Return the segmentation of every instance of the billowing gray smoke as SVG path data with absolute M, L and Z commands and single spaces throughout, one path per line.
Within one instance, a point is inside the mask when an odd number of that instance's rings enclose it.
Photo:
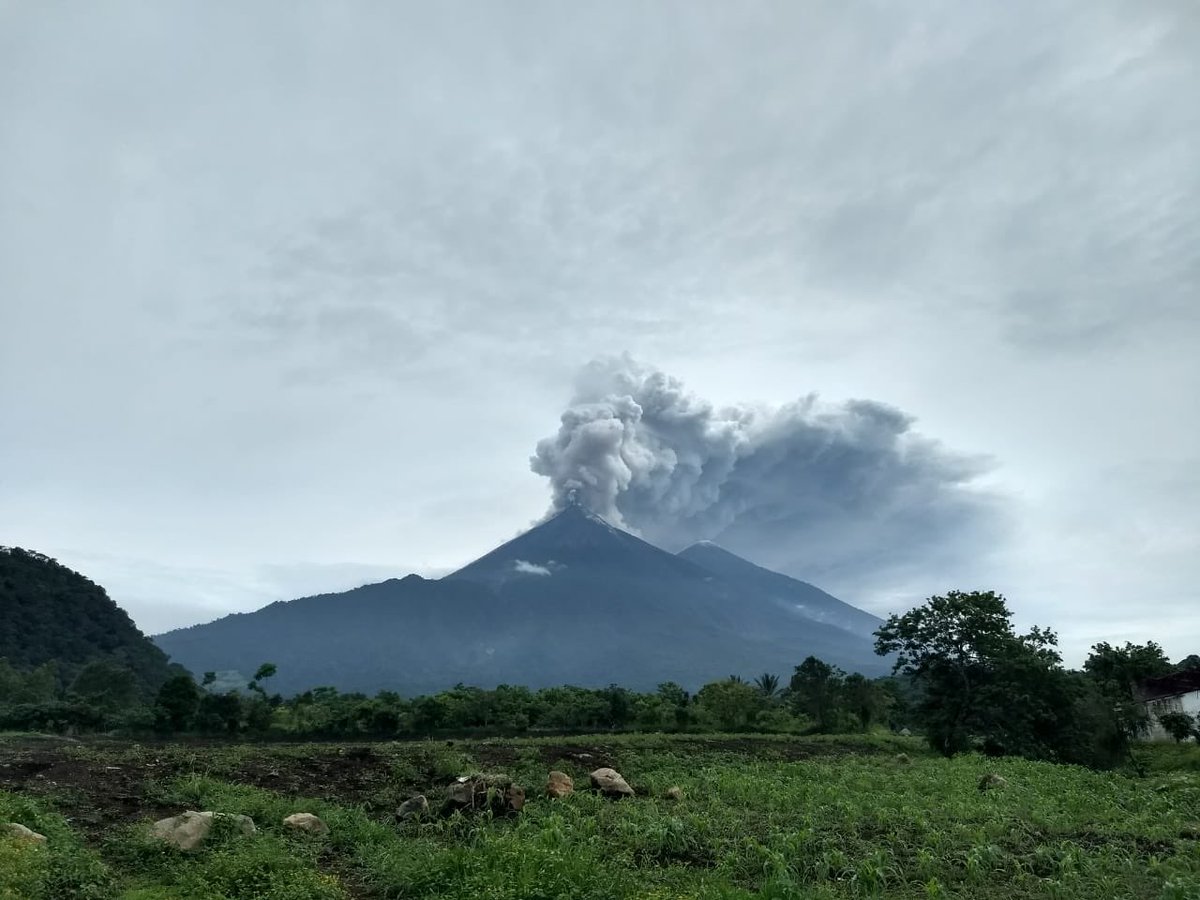
M 908 572 L 958 568 L 955 564 L 987 543 L 999 524 L 994 500 L 971 485 L 987 468 L 983 460 L 953 453 L 912 431 L 912 418 L 890 406 L 860 399 L 831 407 L 810 394 L 780 408 L 744 406 L 719 410 L 687 392 L 679 381 L 625 357 L 593 361 L 580 374 L 571 406 L 563 413 L 558 434 L 538 442 L 532 470 L 551 479 L 556 509 L 573 496 L 595 512 L 665 548 L 674 549 L 708 538 L 761 564 L 837 589 L 877 587 Z

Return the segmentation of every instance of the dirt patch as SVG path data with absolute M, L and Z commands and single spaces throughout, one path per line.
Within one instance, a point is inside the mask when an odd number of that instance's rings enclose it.
M 454 742 L 447 742 L 448 746 L 462 750 L 476 760 L 482 770 L 487 771 L 502 771 L 512 767 L 520 760 L 520 755 L 514 747 L 507 745 L 490 743 L 475 745 L 459 745 Z
M 113 826 L 126 824 L 147 817 L 158 818 L 179 812 L 148 800 L 149 784 L 163 776 L 152 765 L 147 770 L 114 765 L 104 760 L 83 760 L 69 757 L 65 748 L 40 744 L 12 755 L 8 747 L 0 748 L 0 788 L 44 799 L 59 810 L 88 837 L 95 838 Z
M 100 744 L 81 748 L 79 744 L 56 745 L 39 742 L 34 745 L 0 744 L 0 789 L 42 798 L 65 814 L 88 838 L 94 838 L 113 826 L 178 814 L 177 804 L 166 805 L 154 799 L 162 793 L 158 786 L 188 774 L 209 774 L 220 779 L 288 794 L 373 806 L 389 780 L 390 762 L 369 747 L 323 747 L 306 753 L 281 752 L 270 746 L 257 747 L 254 753 L 232 760 L 225 760 L 216 746 L 209 757 L 172 747 L 161 753 L 143 752 L 143 748 Z
M 333 747 L 300 755 L 293 753 L 272 753 L 270 748 L 263 748 L 263 752 L 244 764 L 215 775 L 225 780 L 261 788 L 287 795 L 296 795 L 338 802 L 357 803 L 375 806 L 391 779 L 391 762 L 368 746 L 339 748 Z

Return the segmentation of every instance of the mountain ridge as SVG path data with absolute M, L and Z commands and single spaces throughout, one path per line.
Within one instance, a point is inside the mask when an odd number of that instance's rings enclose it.
M 810 653 L 846 669 L 881 675 L 886 668 L 863 635 L 802 615 L 753 581 L 732 578 L 646 542 L 573 504 L 440 579 L 392 579 L 342 592 L 276 602 L 264 608 L 156 636 L 158 645 L 193 670 L 251 670 L 267 659 L 279 665 L 276 687 L 285 692 L 329 684 L 345 690 L 428 693 L 462 682 L 489 688 L 503 682 L 539 687 L 568 683 L 596 687 L 615 682 L 644 689 L 670 679 L 692 687 L 732 674 L 752 675 L 770 669 L 787 672 Z

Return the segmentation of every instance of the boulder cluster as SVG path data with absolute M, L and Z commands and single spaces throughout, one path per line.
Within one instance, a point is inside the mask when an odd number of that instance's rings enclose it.
M 500 774 L 476 774 L 457 778 L 447 787 L 444 801 L 437 810 L 441 814 L 489 812 L 496 816 L 511 816 L 520 813 L 526 803 L 526 791 L 509 776 Z M 207 841 L 218 823 L 228 823 L 234 836 L 248 836 L 256 833 L 256 825 L 249 816 L 221 812 L 188 810 L 180 814 L 157 821 L 151 827 L 151 836 L 183 851 L 194 851 Z M 589 774 L 590 787 L 596 794 L 616 800 L 635 796 L 635 791 L 618 771 L 604 766 Z M 287 816 L 281 821 L 284 828 L 298 834 L 320 837 L 329 834 L 329 826 L 314 813 L 298 812 Z M 396 808 L 397 821 L 417 820 L 430 814 L 431 804 L 425 795 L 414 795 Z M 552 799 L 566 798 L 576 790 L 573 779 L 565 773 L 556 770 L 549 773 L 544 790 L 545 796 Z M 21 839 L 42 844 L 46 838 L 21 825 L 13 823 L 2 827 Z M 665 800 L 680 801 L 685 798 L 682 789 L 676 786 L 665 791 Z
M 445 817 L 454 813 L 471 813 L 487 811 L 496 816 L 510 816 L 520 813 L 527 800 L 526 791 L 509 776 L 501 774 L 476 774 L 468 776 L 460 776 L 446 788 L 444 801 L 436 812 Z M 599 795 L 612 799 L 621 799 L 635 796 L 635 791 L 620 773 L 604 766 L 589 773 L 590 789 Z M 552 799 L 561 799 L 575 793 L 575 783 L 571 776 L 555 769 L 549 773 L 543 791 L 545 797 Z M 395 813 L 397 821 L 410 821 L 430 815 L 431 805 L 426 795 L 414 795 L 399 805 Z M 680 787 L 672 787 L 663 795 L 667 800 L 681 801 L 685 795 Z
M 496 815 L 507 815 L 519 813 L 525 805 L 525 791 L 507 775 L 478 775 L 460 777 L 447 788 L 447 796 L 442 808 L 443 815 L 458 811 L 469 812 L 489 810 Z
M 197 811 L 189 810 L 176 816 L 165 818 L 154 823 L 151 827 L 150 835 L 182 851 L 196 850 L 209 839 L 215 824 L 221 822 L 229 823 L 235 835 L 240 837 L 254 835 L 257 830 L 254 821 L 248 816 L 210 811 Z M 281 823 L 287 829 L 296 833 L 320 836 L 330 833 L 327 824 L 314 813 L 300 812 L 286 816 Z

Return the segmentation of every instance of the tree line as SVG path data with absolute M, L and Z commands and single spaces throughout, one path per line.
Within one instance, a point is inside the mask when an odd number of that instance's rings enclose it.
M 1128 761 L 1132 742 L 1146 733 L 1150 719 L 1135 691 L 1143 680 L 1200 664 L 1195 655 L 1174 666 L 1156 643 L 1094 646 L 1081 671 L 1064 668 L 1053 632 L 1040 628 L 1017 634 L 1005 599 L 993 592 L 952 592 L 887 620 L 876 633 L 876 652 L 895 662 L 892 677 L 872 679 L 842 670 L 810 655 L 787 674 L 733 675 L 691 692 L 672 682 L 642 693 L 613 684 L 605 688 L 500 686 L 489 690 L 461 684 L 436 694 L 406 698 L 387 690 L 371 696 L 321 686 L 286 699 L 268 689 L 277 667 L 265 662 L 246 684 L 233 689 L 208 672 L 198 682 L 182 671 L 167 678 L 153 695 L 146 695 L 134 671 L 117 661 L 104 659 L 86 663 L 65 686 L 54 662 L 23 671 L 0 659 L 0 729 L 66 732 L 113 731 L 132 735 L 321 738 L 386 738 L 611 730 L 830 733 L 912 730 L 945 755 L 970 751 L 1109 767 Z M 1160 715 L 1160 724 L 1180 740 L 1196 735 L 1197 722 L 1180 712 Z
M 642 731 L 811 732 L 866 731 L 885 726 L 902 727 L 907 708 L 901 683 L 895 679 L 869 680 L 860 675 L 849 675 L 811 656 L 798 665 L 789 682 L 781 684 L 778 675 L 765 673 L 749 681 L 737 675 L 710 683 L 693 693 L 673 682 L 662 683 L 655 691 L 638 692 L 613 684 L 603 688 L 564 686 L 538 689 L 507 685 L 486 689 L 460 684 L 437 694 L 407 697 L 385 690 L 373 696 L 320 687 L 286 698 L 267 690 L 277 667 L 265 662 L 246 685 L 229 690 L 212 671 L 197 682 L 189 673 L 176 674 L 163 683 L 151 702 L 141 703 L 127 671 L 110 661 L 98 661 L 85 668 L 66 691 L 56 691 L 52 663 L 22 674 L 0 659 L 0 728 L 64 732 L 114 731 L 132 735 L 260 737 L 274 735 L 301 738 L 413 738 L 447 734 L 516 734 L 529 732 Z

